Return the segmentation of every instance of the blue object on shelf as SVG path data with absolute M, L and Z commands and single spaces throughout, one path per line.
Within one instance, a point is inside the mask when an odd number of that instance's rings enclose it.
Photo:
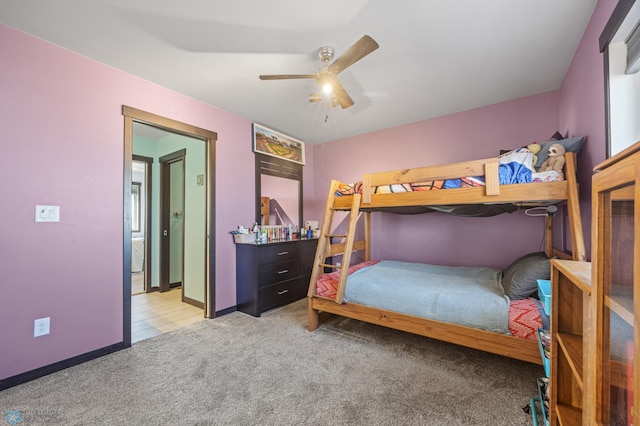
M 550 377 L 550 359 L 545 356 L 544 349 L 541 337 L 541 333 L 545 330 L 541 329 L 538 329 L 538 340 L 537 338 L 540 353 L 543 364 L 546 378 Z
M 533 424 L 535 426 L 540 426 L 540 423 L 538 421 L 537 411 L 536 407 L 536 403 L 539 403 L 541 407 L 543 407 L 543 402 L 537 397 L 532 397 L 530 400 L 530 411 L 532 416 Z M 544 424 L 545 426 L 549 426 L 549 422 L 547 418 L 544 418 Z M 542 408 L 544 417 L 544 412 L 544 408 Z
M 547 280 L 537 279 L 538 287 L 538 294 L 539 298 L 543 303 L 544 310 L 547 315 L 550 315 L 551 307 L 551 281 Z
M 537 380 L 537 384 L 539 396 L 536 399 L 540 404 L 542 412 L 542 418 L 543 416 L 545 426 L 549 426 L 549 419 L 548 414 L 546 411 L 544 403 L 544 397 L 542 389 L 543 386 L 542 379 L 538 378 Z M 536 421 L 537 423 L 537 419 L 535 419 Z

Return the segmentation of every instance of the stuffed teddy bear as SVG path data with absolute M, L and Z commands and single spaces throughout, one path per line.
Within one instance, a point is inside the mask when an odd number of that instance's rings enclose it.
M 554 170 L 562 170 L 565 163 L 565 157 L 564 159 L 565 149 L 561 144 L 554 143 L 549 147 L 548 152 L 548 157 L 542 164 L 538 171 L 540 172 Z
M 540 152 L 541 148 L 541 146 L 536 142 L 534 142 L 526 146 L 527 149 L 532 152 L 533 156 L 532 167 L 535 172 L 535 167 L 538 161 L 538 156 L 536 155 Z

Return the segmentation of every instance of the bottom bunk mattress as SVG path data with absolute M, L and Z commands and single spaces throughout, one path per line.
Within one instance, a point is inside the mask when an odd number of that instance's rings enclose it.
M 405 262 L 373 260 L 350 266 L 344 298 L 345 302 L 358 304 L 504 334 L 507 334 L 536 341 L 538 329 L 544 327 L 540 304 L 531 298 L 510 301 L 504 292 L 501 282 L 501 270 L 492 268 L 474 267 L 453 267 Z M 331 273 L 321 275 L 317 282 L 316 295 L 335 299 L 339 277 L 339 270 Z

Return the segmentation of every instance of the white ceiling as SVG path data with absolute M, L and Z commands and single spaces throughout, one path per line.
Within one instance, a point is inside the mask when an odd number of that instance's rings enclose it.
M 284 133 L 309 143 L 321 143 L 553 90 L 559 88 L 592 13 L 597 0 L 325 0 L 313 3 L 297 0 L 5 0 L 0 3 L 0 22 Z M 314 80 L 259 81 L 259 74 L 313 74 L 321 65 L 316 52 L 321 45 L 334 47 L 337 57 L 366 33 L 377 41 L 381 47 L 340 74 L 339 79 L 356 104 L 349 109 L 331 108 L 328 103 L 310 104 L 307 95 L 318 91 Z

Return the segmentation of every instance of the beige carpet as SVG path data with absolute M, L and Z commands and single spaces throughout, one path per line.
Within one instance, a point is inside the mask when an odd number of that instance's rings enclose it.
M 532 420 L 522 409 L 536 392 L 535 379 L 542 374 L 542 367 L 348 319 L 335 318 L 312 333 L 306 331 L 306 299 L 285 307 L 271 311 L 258 318 L 236 312 L 214 320 L 207 320 L 137 343 L 133 347 L 1 392 L 0 407 L 4 416 L 9 410 L 17 410 L 24 420 L 21 425 L 409 425 L 532 425 Z

